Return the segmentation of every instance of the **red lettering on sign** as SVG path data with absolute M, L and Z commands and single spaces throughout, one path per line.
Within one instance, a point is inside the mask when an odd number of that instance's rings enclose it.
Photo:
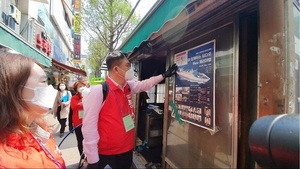
M 40 49 L 44 46 L 43 45 L 42 39 L 40 34 L 37 34 L 36 37 L 36 46 L 39 50 Z
M 49 44 L 47 40 L 42 38 L 41 34 L 37 34 L 36 37 L 36 46 L 37 48 L 42 50 L 44 52 L 49 56 L 52 52 L 52 45 L 50 43 Z
M 43 43 L 43 49 L 42 49 L 46 54 L 48 50 L 48 45 L 47 41 L 43 39 L 42 41 Z
M 52 46 L 49 42 L 48 44 L 48 48 L 47 55 L 49 56 L 52 52 Z

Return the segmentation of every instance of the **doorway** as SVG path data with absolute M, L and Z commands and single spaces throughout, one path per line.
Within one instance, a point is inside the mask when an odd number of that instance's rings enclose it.
M 248 145 L 248 138 L 249 130 L 252 124 L 256 119 L 257 114 L 258 82 L 258 16 L 257 12 L 242 14 L 239 19 L 240 25 L 239 56 L 239 92 L 239 122 L 240 126 L 238 144 L 238 156 L 239 158 L 237 166 L 239 168 L 255 168 L 255 163 L 250 153 Z
M 162 151 L 163 129 L 163 123 L 165 87 L 165 82 L 164 80 L 157 85 L 156 85 L 150 90 L 139 94 L 138 114 L 137 137 L 137 142 L 136 151 L 140 153 L 145 159 L 150 164 L 160 166 L 162 160 L 161 155 Z M 140 61 L 139 65 L 140 73 L 140 80 L 144 80 L 157 75 L 161 74 L 165 72 L 166 62 L 166 56 L 153 56 L 146 59 Z

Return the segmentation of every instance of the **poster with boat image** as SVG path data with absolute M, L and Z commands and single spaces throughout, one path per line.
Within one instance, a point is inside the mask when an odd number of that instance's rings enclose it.
M 192 124 L 206 129 L 215 132 L 215 115 L 214 100 L 215 62 L 215 40 L 213 40 L 182 52 L 175 54 L 175 62 L 178 66 L 177 73 L 175 77 L 175 102 L 178 113 L 181 119 L 182 120 Z M 172 116 L 175 117 L 174 113 L 173 111 Z

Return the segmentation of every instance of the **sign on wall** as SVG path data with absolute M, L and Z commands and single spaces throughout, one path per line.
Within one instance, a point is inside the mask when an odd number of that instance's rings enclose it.
M 74 0 L 74 11 L 80 11 L 81 9 L 81 0 Z
M 75 12 L 74 15 L 74 33 L 80 35 L 81 33 L 81 14 L 77 12 Z
M 46 33 L 45 32 L 41 32 L 41 33 L 36 34 L 36 47 L 41 50 L 49 56 L 50 56 L 50 55 L 52 52 L 52 46 L 50 42 L 48 42 L 48 38 Z
M 75 33 L 74 38 L 74 60 L 73 60 L 76 64 L 76 62 L 80 62 L 81 58 L 81 49 L 80 51 L 81 47 L 81 37 L 80 35 L 76 35 Z
M 74 41 L 73 39 L 74 51 L 74 55 L 73 62 L 76 63 L 81 63 L 81 12 L 80 14 L 81 8 L 81 0 L 74 0 L 73 3 L 74 12 L 73 29 L 73 33 Z
M 175 62 L 178 67 L 177 73 L 175 77 L 175 103 L 178 110 L 178 114 L 182 120 L 197 126 L 213 131 L 215 131 L 215 104 L 214 106 L 215 95 L 215 39 L 206 43 L 185 51 L 175 54 Z M 172 115 L 174 118 L 175 116 L 173 113 Z

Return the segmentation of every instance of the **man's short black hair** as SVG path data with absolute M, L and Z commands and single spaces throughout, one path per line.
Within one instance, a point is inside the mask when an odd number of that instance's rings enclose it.
M 119 65 L 121 60 L 127 57 L 127 54 L 120 51 L 112 51 L 114 52 L 109 52 L 106 58 L 106 63 L 108 71 L 110 71 L 114 66 Z

